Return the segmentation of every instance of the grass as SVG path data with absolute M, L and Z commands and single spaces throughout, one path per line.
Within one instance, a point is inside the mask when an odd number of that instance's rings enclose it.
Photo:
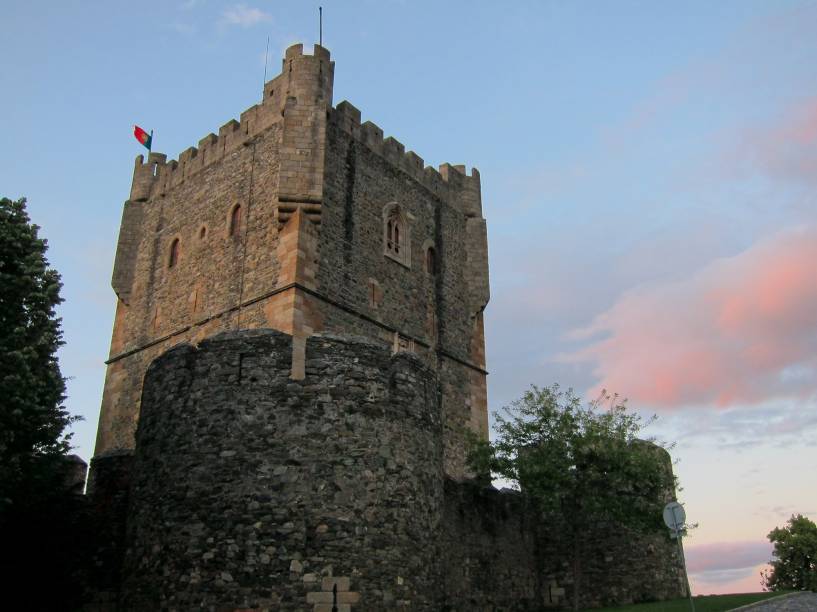
M 718 612 L 730 610 L 741 606 L 784 594 L 780 592 L 764 592 L 757 593 L 698 596 L 694 597 L 695 612 Z M 637 604 L 615 607 L 596 609 L 594 612 L 691 612 L 690 604 L 688 599 L 679 599 L 660 602 Z

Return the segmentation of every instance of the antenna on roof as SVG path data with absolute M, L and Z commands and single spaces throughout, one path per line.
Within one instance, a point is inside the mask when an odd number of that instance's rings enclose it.
M 322 46 L 322 6 L 319 6 L 319 46 L 323 47 Z
M 269 35 L 267 39 L 265 55 L 264 76 L 262 86 L 262 103 L 264 98 L 264 91 L 266 86 L 267 66 L 268 61 L 269 43 Z

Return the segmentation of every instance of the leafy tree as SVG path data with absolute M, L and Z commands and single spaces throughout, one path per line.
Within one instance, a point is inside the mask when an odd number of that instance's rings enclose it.
M 660 528 L 663 505 L 673 494 L 676 483 L 668 457 L 660 446 L 639 438 L 643 428 L 656 418 L 644 422 L 639 415 L 628 410 L 625 402 L 605 393 L 597 400 L 585 406 L 572 390 L 562 391 L 557 384 L 547 388 L 532 387 L 520 398 L 504 409 L 504 414 L 495 413 L 497 438 L 494 442 L 475 441 L 470 458 L 472 468 L 479 474 L 491 474 L 514 482 L 526 493 L 548 522 L 559 524 L 573 544 L 573 608 L 578 610 L 582 560 L 591 528 L 613 523 L 642 531 Z
M 774 545 L 773 558 L 770 562 L 773 570 L 761 572 L 765 588 L 770 591 L 789 590 L 808 590 L 817 591 L 817 525 L 808 518 L 798 514 L 790 517 L 786 527 L 773 529 L 767 537 Z
M 0 531 L 3 541 L 0 551 L 0 574 L 4 579 L 4 603 L 12 609 L 76 609 L 82 596 L 83 581 L 78 552 L 90 533 L 82 512 L 81 497 L 66 488 L 70 480 L 72 461 L 67 456 L 70 435 L 64 433 L 67 426 L 76 419 L 64 409 L 65 384 L 58 365 L 56 351 L 63 343 L 55 308 L 60 302 L 60 275 L 49 266 L 45 256 L 47 242 L 38 236 L 38 226 L 30 223 L 24 199 L 13 201 L 3 197 L 0 201 Z M 34 594 L 28 585 L 34 575 L 49 589 Z
M 55 306 L 61 302 L 59 295 L 61 285 L 59 273 L 49 267 L 45 256 L 47 242 L 38 237 L 38 226 L 31 223 L 25 208 L 25 199 L 13 201 L 3 197 L 0 201 L 0 521 L 5 511 L 31 493 L 32 487 L 47 487 L 55 464 L 69 449 L 68 437 L 63 432 L 72 420 L 63 406 L 65 386 L 57 361 L 56 350 L 62 345 L 60 321 L 55 314 Z

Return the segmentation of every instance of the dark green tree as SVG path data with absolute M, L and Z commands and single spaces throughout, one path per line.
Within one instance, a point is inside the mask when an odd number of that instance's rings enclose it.
M 661 527 L 663 504 L 673 496 L 676 484 L 668 454 L 654 442 L 641 439 L 642 429 L 656 417 L 646 422 L 615 396 L 605 395 L 586 406 L 571 390 L 562 391 L 557 384 L 546 388 L 533 387 L 501 413 L 495 413 L 495 442 L 476 441 L 470 456 L 472 468 L 479 474 L 489 474 L 512 481 L 531 499 L 548 524 L 558 525 L 571 541 L 573 553 L 573 608 L 578 609 L 581 578 L 581 562 L 592 530 L 600 525 L 615 525 L 647 532 Z
M 70 447 L 66 427 L 75 420 L 64 408 L 65 384 L 58 365 L 56 352 L 62 344 L 60 323 L 54 309 L 60 302 L 61 276 L 50 267 L 46 258 L 47 242 L 38 236 L 38 226 L 32 224 L 26 211 L 25 201 L 2 198 L 0 202 L 0 538 L 0 574 L 4 579 L 4 602 L 12 609 L 49 610 L 77 609 L 83 594 L 83 570 L 79 551 L 91 532 L 81 510 L 81 497 L 67 488 L 72 462 L 65 456 Z M 33 593 L 29 586 L 33 576 L 49 587 Z
M 65 386 L 57 361 L 56 351 L 62 344 L 60 322 L 55 313 L 55 308 L 61 301 L 59 294 L 61 288 L 60 275 L 49 266 L 45 256 L 48 243 L 37 236 L 39 227 L 31 222 L 26 211 L 25 199 L 14 201 L 3 197 L 0 201 L 0 406 L 0 514 L 39 485 L 45 485 L 52 472 L 53 461 L 62 457 L 69 448 L 68 436 L 64 434 L 65 429 L 73 420 L 63 406 Z
M 808 590 L 817 591 L 817 525 L 808 518 L 798 514 L 791 517 L 784 528 L 774 528 L 767 536 L 774 546 L 773 558 L 770 562 L 772 570 L 761 572 L 765 588 L 770 591 L 791 590 Z

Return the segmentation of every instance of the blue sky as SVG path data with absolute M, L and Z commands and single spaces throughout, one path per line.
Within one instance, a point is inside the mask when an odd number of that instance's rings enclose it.
M 739 0 L 714 2 L 372 2 L 324 2 L 324 43 L 336 61 L 335 103 L 345 100 L 432 165 L 448 162 L 477 166 L 482 174 L 484 215 L 488 218 L 492 300 L 486 313 L 490 405 L 495 410 L 520 395 L 529 384 L 560 383 L 590 395 L 602 385 L 630 398 L 632 407 L 661 416 L 656 433 L 674 441 L 688 517 L 702 525 L 687 542 L 696 592 L 758 590 L 757 569 L 769 556 L 765 535 L 796 511 L 817 518 L 817 362 L 817 71 L 817 2 Z M 154 149 L 174 157 L 260 99 L 267 35 L 270 39 L 269 79 L 277 73 L 284 47 L 296 42 L 313 43 L 317 37 L 317 3 L 181 1 L 152 4 L 126 2 L 32 2 L 0 5 L 6 50 L 0 71 L 0 122 L 6 145 L 0 149 L 1 195 L 28 198 L 30 214 L 50 242 L 49 260 L 64 276 L 62 373 L 70 377 L 68 408 L 86 419 L 75 427 L 76 450 L 87 459 L 92 451 L 115 302 L 109 283 L 122 203 L 128 195 L 134 157 L 143 151 L 130 134 L 132 123 L 155 131 Z

